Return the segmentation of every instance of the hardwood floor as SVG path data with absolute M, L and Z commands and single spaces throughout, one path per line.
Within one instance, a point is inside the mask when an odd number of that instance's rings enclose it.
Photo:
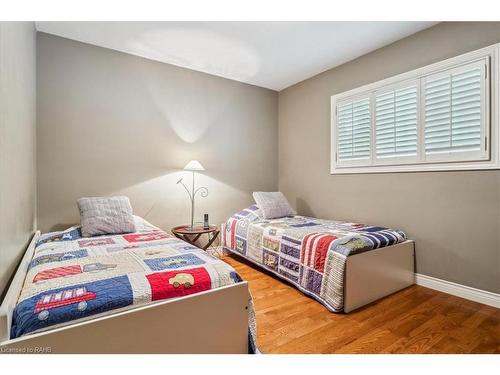
M 258 347 L 265 353 L 500 353 L 500 310 L 484 305 L 416 285 L 403 290 L 348 314 L 337 314 L 329 312 L 324 306 L 277 278 L 234 256 L 226 256 L 222 259 L 232 265 L 241 276 L 249 282 L 256 309 L 258 338 Z

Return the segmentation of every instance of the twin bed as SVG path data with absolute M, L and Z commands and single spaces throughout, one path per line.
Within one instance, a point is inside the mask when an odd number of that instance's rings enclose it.
M 205 252 L 153 226 L 136 216 L 136 232 L 118 235 L 107 235 L 83 238 L 79 227 L 40 236 L 36 233 L 24 257 L 4 300 L 0 312 L 0 346 L 3 353 L 47 351 L 61 353 L 246 353 L 255 351 L 255 320 L 251 298 L 248 292 L 248 286 L 230 266 Z
M 242 257 L 285 280 L 306 294 L 316 299 L 332 312 L 349 312 L 382 297 L 404 288 L 414 283 L 414 242 L 406 239 L 404 232 L 387 228 L 355 223 L 334 221 L 294 215 L 265 220 L 258 206 L 254 205 L 232 216 L 222 227 L 223 246 L 227 251 Z
M 226 263 L 136 217 L 136 233 L 82 238 L 79 227 L 34 237 L 16 273 L 0 309 L 0 347 L 4 353 L 47 351 L 62 353 L 245 353 L 257 351 L 255 315 L 247 283 Z M 413 284 L 414 250 L 412 241 L 408 241 L 403 232 L 360 224 L 321 220 L 297 215 L 268 220 L 263 219 L 257 206 L 252 206 L 232 216 L 222 227 L 223 247 L 289 282 L 324 305 L 333 312 L 349 312 L 377 299 Z

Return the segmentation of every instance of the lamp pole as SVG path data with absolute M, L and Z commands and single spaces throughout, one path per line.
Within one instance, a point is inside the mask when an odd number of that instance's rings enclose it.
M 194 226 L 194 217 L 195 193 L 195 172 L 193 169 L 192 174 L 192 187 L 191 212 L 191 230 L 193 230 Z
M 199 191 L 202 197 L 207 197 L 208 195 L 208 189 L 205 187 L 200 187 L 196 189 L 195 188 L 195 170 L 192 170 L 192 187 L 191 192 L 184 183 L 182 178 L 176 182 L 178 183 L 176 184 L 181 184 L 183 186 L 187 193 L 191 202 L 191 220 L 190 229 L 193 230 L 194 228 L 194 221 L 195 199 L 196 195 Z

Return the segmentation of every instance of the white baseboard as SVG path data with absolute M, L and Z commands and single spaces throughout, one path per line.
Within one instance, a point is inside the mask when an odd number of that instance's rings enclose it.
M 446 293 L 470 300 L 491 306 L 498 308 L 500 308 L 500 294 L 495 293 L 478 289 L 455 283 L 421 274 L 416 273 L 415 276 L 416 284 Z

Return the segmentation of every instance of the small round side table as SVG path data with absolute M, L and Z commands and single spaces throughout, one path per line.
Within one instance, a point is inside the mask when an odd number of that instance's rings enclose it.
M 174 227 L 171 231 L 173 235 L 182 240 L 189 243 L 194 246 L 199 247 L 195 242 L 204 234 L 208 234 L 208 242 L 202 248 L 203 250 L 207 250 L 217 238 L 219 234 L 219 229 L 215 226 L 211 226 L 207 229 L 205 229 L 201 226 L 195 226 L 192 230 L 190 225 L 183 225 Z

